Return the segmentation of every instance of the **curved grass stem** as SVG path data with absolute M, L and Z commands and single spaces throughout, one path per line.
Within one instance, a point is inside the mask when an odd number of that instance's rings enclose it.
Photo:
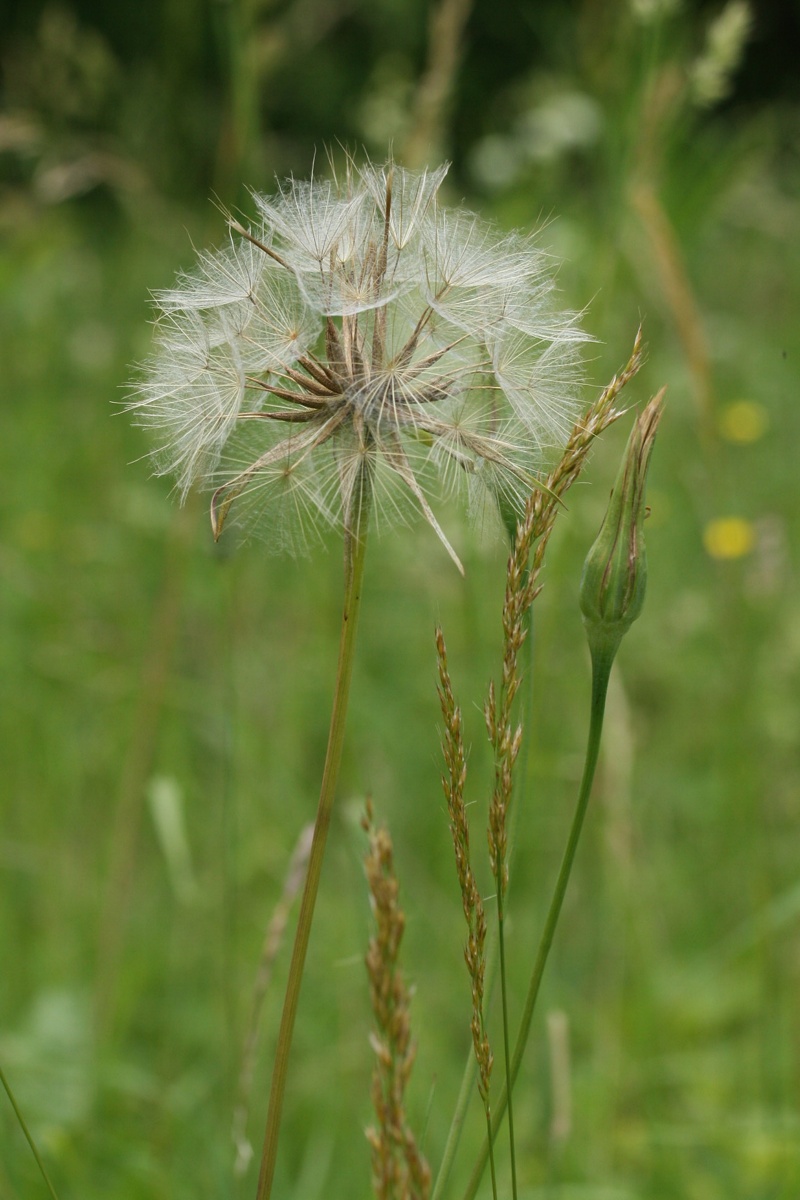
M 575 812 L 552 896 L 527 992 L 523 1013 L 511 1063 L 508 1082 L 498 1097 L 492 1122 L 493 1136 L 497 1136 L 524 1054 L 543 975 L 560 915 L 580 836 L 596 770 L 601 738 L 607 691 L 612 662 L 616 651 L 615 647 L 603 653 L 597 652 L 592 655 L 592 687 L 590 720 L 583 774 Z M 488 1159 L 488 1137 L 482 1148 L 463 1196 L 463 1200 L 474 1200 Z
M 517 1200 L 517 1181 L 512 1092 L 511 1062 L 507 994 L 505 943 L 504 902 L 501 883 L 498 879 L 498 891 L 497 895 L 498 935 L 500 978 L 505 1080 L 504 1094 L 507 1098 L 510 1165 L 511 1170 L 512 1200 Z
M 476 1080 L 478 1066 L 472 1045 L 466 1055 L 463 1075 L 440 1166 L 434 1184 L 430 1200 L 441 1200 L 454 1163 L 466 1119 L 468 1109 L 476 1090 Z M 486 976 L 487 980 L 486 999 L 487 1009 L 490 1005 L 497 973 L 497 947 L 496 940 L 491 938 L 487 957 Z
M 22 1114 L 8 1080 L 0 1065 L 0 1080 L 12 1106 L 19 1125 L 28 1143 L 52 1200 L 58 1200 L 58 1198 L 35 1143 Z
M 272 1188 L 291 1045 L 309 939 L 340 767 L 353 663 L 356 631 L 361 598 L 370 503 L 369 481 L 364 479 L 349 525 L 345 531 L 344 552 L 345 589 L 338 665 L 328 743 L 315 826 L 293 948 L 275 1056 L 256 1200 L 269 1200 Z
M 492 1200 L 498 1200 L 498 1196 L 494 1150 L 494 1136 L 490 1109 L 487 1107 L 486 1113 L 487 1133 L 487 1149 L 490 1171 L 490 1175 L 492 1191 Z

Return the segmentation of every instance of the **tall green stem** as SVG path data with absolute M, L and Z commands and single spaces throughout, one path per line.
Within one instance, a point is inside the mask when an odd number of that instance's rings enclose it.
M 495 1164 L 491 1113 L 488 1107 L 486 1112 L 487 1134 L 487 1150 L 490 1169 L 490 1173 L 492 1192 L 492 1200 L 498 1200 L 498 1196 Z
M 504 899 L 501 879 L 497 879 L 497 890 L 498 934 L 499 953 L 504 1061 L 506 1080 L 502 1097 L 507 1097 L 508 1117 L 509 1147 L 511 1171 L 512 1200 L 517 1200 L 517 1187 L 512 1086 L 508 1010 L 505 945 Z
M 460 1142 L 469 1105 L 474 1095 L 478 1065 L 473 1048 L 471 1045 L 465 1059 L 465 1065 L 461 1083 L 442 1158 L 431 1196 L 431 1200 L 441 1200 L 454 1163 Z M 485 1001 L 488 1011 L 497 974 L 496 942 L 492 939 L 487 957 L 486 974 L 487 983 Z
M 57 1196 L 32 1136 L 28 1128 L 3 1069 L 0 1066 L 0 1080 L 12 1106 L 17 1120 L 28 1143 L 47 1188 L 53 1200 L 58 1200 Z
M 509 1094 L 517 1078 L 526 1046 L 537 998 L 562 906 L 573 864 L 592 787 L 598 758 L 610 671 L 617 646 L 592 655 L 592 688 L 590 721 L 583 775 L 575 812 L 537 953 L 510 1068 L 508 1087 L 504 1087 L 496 1103 L 492 1125 L 495 1138 L 504 1116 Z M 488 1157 L 488 1138 L 483 1145 L 462 1200 L 474 1200 Z
M 276 1050 L 256 1200 L 268 1200 L 272 1187 L 291 1045 L 307 950 L 340 767 L 353 662 L 355 641 L 363 578 L 369 510 L 369 484 L 364 481 L 350 529 L 345 531 L 345 590 L 338 666 L 327 750 L 312 845 L 296 931 Z

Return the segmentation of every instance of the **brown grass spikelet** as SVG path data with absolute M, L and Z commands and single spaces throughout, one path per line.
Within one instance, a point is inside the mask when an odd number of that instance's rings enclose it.
M 532 492 L 517 527 L 513 548 L 509 557 L 502 617 L 503 633 L 503 660 L 500 687 L 490 684 L 484 715 L 489 739 L 494 751 L 495 781 L 489 816 L 488 842 L 491 867 L 502 899 L 508 882 L 507 853 L 507 815 L 511 797 L 513 771 L 522 741 L 522 728 L 512 724 L 512 706 L 520 686 L 519 653 L 527 635 L 526 616 L 541 587 L 538 581 L 550 536 L 564 496 L 582 472 L 595 439 L 626 411 L 615 404 L 619 393 L 640 368 L 643 353 L 641 327 L 637 332 L 631 355 L 624 369 L 614 377 L 573 428 L 562 456 L 547 478 L 545 487 Z
M 439 673 L 439 694 L 444 723 L 442 746 L 446 769 L 442 782 L 448 808 L 457 874 L 468 931 L 464 954 L 472 988 L 472 1007 L 471 1030 L 475 1055 L 479 1072 L 479 1091 L 488 1115 L 489 1107 L 489 1089 L 493 1057 L 485 1026 L 485 982 L 486 960 L 485 948 L 487 929 L 484 907 L 471 864 L 469 829 L 464 798 L 464 788 L 466 780 L 466 762 L 463 742 L 461 710 L 455 703 L 447 662 L 447 652 L 442 630 L 436 629 L 436 643 Z
M 370 940 L 365 960 L 368 974 L 375 1029 L 370 1039 L 376 1058 L 371 1087 L 371 1095 L 377 1123 L 365 1131 L 372 1153 L 372 1184 L 376 1200 L 428 1200 L 431 1178 L 429 1166 L 420 1151 L 406 1118 L 404 1096 L 414 1062 L 416 1049 L 411 1037 L 409 1013 L 410 994 L 399 966 L 399 952 L 405 927 L 405 917 L 399 905 L 399 888 L 394 868 L 393 847 L 390 835 L 384 827 L 376 828 L 373 822 L 372 805 L 368 802 L 362 825 L 369 838 L 365 869 L 376 929 Z

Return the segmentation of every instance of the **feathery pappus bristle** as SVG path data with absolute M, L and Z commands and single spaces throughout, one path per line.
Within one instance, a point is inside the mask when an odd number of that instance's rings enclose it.
M 196 270 L 157 295 L 155 349 L 135 385 L 127 408 L 154 436 L 157 473 L 173 474 L 182 497 L 196 482 L 213 488 L 212 522 L 215 538 L 229 520 L 260 530 L 275 548 L 302 553 L 327 526 L 347 527 L 356 481 L 369 481 L 376 520 L 402 520 L 415 511 L 423 515 L 460 569 L 459 558 L 434 513 L 433 504 L 447 493 L 463 492 L 473 512 L 480 510 L 479 494 L 521 515 L 549 448 L 562 447 L 578 409 L 580 344 L 587 339 L 573 314 L 557 308 L 549 260 L 528 235 L 501 232 L 472 213 L 443 207 L 438 194 L 448 168 L 411 172 L 389 161 L 382 166 L 349 164 L 343 180 L 287 181 L 273 197 L 254 196 L 257 220 L 248 227 L 229 216 L 229 245 L 200 255 Z

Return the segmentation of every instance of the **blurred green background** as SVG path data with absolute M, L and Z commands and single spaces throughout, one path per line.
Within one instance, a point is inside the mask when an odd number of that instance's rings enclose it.
M 150 479 L 144 437 L 116 408 L 150 341 L 148 295 L 225 234 L 212 198 L 248 209 L 248 191 L 319 167 L 330 144 L 413 165 L 452 159 L 445 195 L 509 226 L 542 226 L 541 243 L 560 260 L 560 290 L 598 340 L 587 357 L 587 396 L 624 363 L 642 318 L 650 357 L 626 398 L 639 404 L 665 383 L 669 402 L 651 470 L 648 605 L 623 646 L 613 683 L 600 775 L 534 1028 L 516 1109 L 522 1196 L 578 1200 L 795 1200 L 800 1193 L 800 598 L 797 593 L 800 243 L 800 20 L 797 4 L 646 0 L 522 3 L 482 0 L 179 0 L 45 4 L 6 1 L 0 13 L 3 107 L 0 116 L 0 792 L 0 1056 L 63 1200 L 251 1197 L 255 1170 L 236 1176 L 231 1133 L 239 1068 L 263 939 L 299 832 L 315 811 L 334 675 L 340 604 L 340 547 L 299 563 L 265 556 L 259 544 L 214 549 L 202 499 L 177 510 L 166 482 Z M 408 1107 L 436 1171 L 469 1042 L 469 992 L 461 954 L 463 923 L 440 784 L 433 626 L 442 621 L 467 730 L 476 855 L 491 781 L 479 708 L 498 663 L 505 547 L 483 541 L 453 512 L 446 525 L 468 568 L 463 582 L 424 523 L 373 542 L 339 804 L 303 993 L 276 1191 L 281 1200 L 369 1196 L 369 1003 L 363 957 L 370 926 L 358 818 L 368 793 L 393 832 L 408 927 L 404 948 L 419 1052 Z M 510 893 L 514 1021 L 571 814 L 586 731 L 589 668 L 576 601 L 580 565 L 601 518 L 629 422 L 609 434 L 558 522 L 536 616 L 533 722 Z M 6 1099 L 0 1095 L 0 1198 L 46 1194 Z M 248 1132 L 258 1148 L 288 950 L 282 946 L 264 1008 Z

